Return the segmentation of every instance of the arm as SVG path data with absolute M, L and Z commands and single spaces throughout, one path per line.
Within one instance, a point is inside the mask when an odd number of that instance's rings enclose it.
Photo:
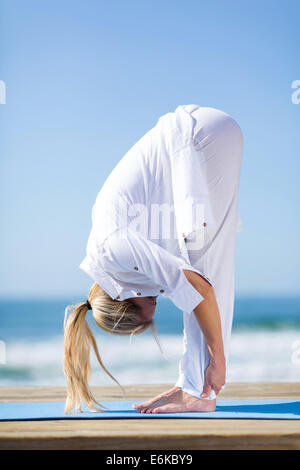
M 215 295 L 214 288 L 205 279 L 194 272 L 188 270 L 184 270 L 186 277 L 201 294 L 205 299 L 193 310 L 205 338 L 210 356 L 210 362 L 205 375 L 205 383 L 202 394 L 203 398 L 207 397 L 213 388 L 216 394 L 217 394 L 225 383 L 225 379 L 226 365 L 224 351 L 220 315 Z
M 104 245 L 102 264 L 105 270 L 109 272 L 116 279 L 125 280 L 131 272 L 137 273 L 135 284 L 138 285 L 138 272 L 144 275 L 158 286 L 158 290 L 171 299 L 178 308 L 192 314 L 194 312 L 208 344 L 211 359 L 210 364 L 206 371 L 206 382 L 203 392 L 209 395 L 211 388 L 217 393 L 225 381 L 225 366 L 219 311 L 211 283 L 207 281 L 202 273 L 179 258 L 145 237 L 129 229 L 120 229 L 107 238 Z

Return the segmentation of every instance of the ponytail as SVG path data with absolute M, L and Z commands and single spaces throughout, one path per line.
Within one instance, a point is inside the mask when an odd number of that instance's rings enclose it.
M 121 385 L 104 366 L 99 353 L 95 338 L 86 320 L 86 314 L 89 309 L 89 303 L 85 302 L 77 305 L 68 306 L 65 311 L 64 328 L 64 343 L 63 370 L 67 380 L 67 397 L 65 407 L 65 414 L 70 413 L 75 406 L 76 412 L 82 412 L 81 406 L 84 401 L 90 411 L 98 411 L 109 410 L 105 406 L 101 405 L 94 397 L 88 384 L 91 373 L 90 358 L 90 347 L 92 346 L 99 364 L 103 369 L 122 389 L 124 398 L 125 390 Z M 71 309 L 71 315 L 67 315 Z M 92 306 L 92 300 L 90 300 L 90 305 Z M 102 410 L 97 408 L 98 405 Z

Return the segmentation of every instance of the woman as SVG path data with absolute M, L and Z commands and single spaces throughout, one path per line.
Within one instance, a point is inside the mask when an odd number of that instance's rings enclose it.
M 65 412 L 69 412 L 75 407 L 79 412 L 84 401 L 91 410 L 96 405 L 103 406 L 94 399 L 88 384 L 90 344 L 94 348 L 98 361 L 105 371 L 118 383 L 102 363 L 94 337 L 85 319 L 90 308 L 97 325 L 110 334 L 132 335 L 141 333 L 150 327 L 155 334 L 154 312 L 158 295 L 167 296 L 179 308 L 183 310 L 184 320 L 183 353 L 179 366 L 179 375 L 174 387 L 146 402 L 133 405 L 140 412 L 153 412 L 214 411 L 216 406 L 216 396 L 224 385 L 229 349 L 234 299 L 234 257 L 236 232 L 242 229 L 237 207 L 243 141 L 241 129 L 232 117 L 218 109 L 193 105 L 183 105 L 161 117 L 153 128 L 144 135 L 123 157 L 108 177 L 98 195 L 92 211 L 92 229 L 88 240 L 86 256 L 80 266 L 95 282 L 90 290 L 88 300 L 76 306 L 67 307 L 65 320 L 64 371 L 67 379 L 68 389 Z

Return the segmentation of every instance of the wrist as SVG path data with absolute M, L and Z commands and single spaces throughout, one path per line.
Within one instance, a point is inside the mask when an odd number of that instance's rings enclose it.
M 213 350 L 215 349 L 209 348 L 210 358 L 210 362 L 213 364 L 217 365 L 222 364 L 226 362 L 224 351 L 223 349 Z

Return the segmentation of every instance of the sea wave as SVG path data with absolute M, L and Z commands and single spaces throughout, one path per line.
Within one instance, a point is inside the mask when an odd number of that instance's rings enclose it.
M 259 382 L 286 381 L 290 382 L 299 381 L 300 377 L 300 355 L 296 349 L 300 349 L 300 330 L 290 330 L 277 331 L 261 330 L 256 331 L 250 330 L 232 331 L 231 350 L 227 374 L 227 382 Z M 131 344 L 128 337 L 107 336 L 101 335 L 97 336 L 98 347 L 104 364 L 113 375 L 122 385 L 160 383 L 173 383 L 177 380 L 178 366 L 182 349 L 182 335 L 174 335 L 160 334 L 159 338 L 164 354 L 162 355 L 153 337 L 146 334 L 135 336 Z M 15 340 L 6 342 L 6 363 L 0 365 L 0 385 L 5 386 L 38 385 L 42 386 L 57 385 L 65 385 L 65 379 L 62 370 L 63 336 L 58 336 L 52 339 L 40 340 Z M 91 358 L 93 373 L 91 380 L 91 385 L 112 385 L 116 383 L 101 369 L 92 353 Z

